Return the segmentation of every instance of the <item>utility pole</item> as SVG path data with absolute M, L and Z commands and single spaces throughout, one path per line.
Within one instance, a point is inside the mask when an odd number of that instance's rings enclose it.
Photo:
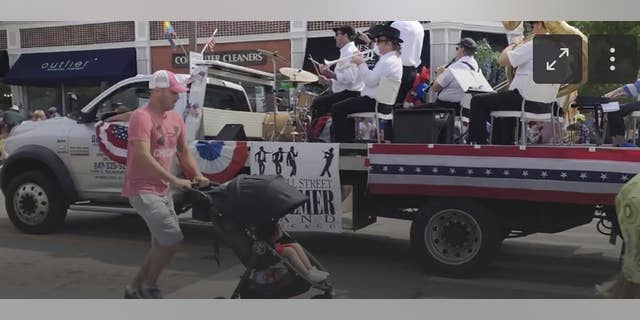
M 195 21 L 188 21 L 188 27 L 189 47 L 189 51 L 197 52 L 197 25 L 196 27 L 197 22 Z

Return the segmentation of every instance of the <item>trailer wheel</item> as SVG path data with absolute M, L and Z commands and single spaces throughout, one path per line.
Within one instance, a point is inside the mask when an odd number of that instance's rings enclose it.
M 496 217 L 478 203 L 467 199 L 436 199 L 429 202 L 416 216 L 412 224 L 410 237 L 413 249 L 428 270 L 441 275 L 456 277 L 461 277 L 476 272 L 487 265 L 496 253 L 502 240 L 502 228 L 498 225 Z

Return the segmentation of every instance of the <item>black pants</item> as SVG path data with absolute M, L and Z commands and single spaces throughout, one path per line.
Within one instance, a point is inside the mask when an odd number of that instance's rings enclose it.
M 417 73 L 417 69 L 412 66 L 403 66 L 403 72 L 401 80 L 401 84 L 399 90 L 396 102 L 396 104 L 403 103 L 405 99 L 407 94 L 412 88 Z
M 476 95 L 471 99 L 471 115 L 468 141 L 471 143 L 484 144 L 488 143 L 487 123 L 490 118 L 490 113 L 494 111 L 521 111 L 522 97 L 517 90 L 495 93 L 491 93 Z M 494 123 L 492 144 L 512 144 L 515 140 L 514 133 L 517 122 L 517 118 L 497 118 Z M 526 111 L 534 113 L 545 113 L 551 111 L 548 104 L 532 102 L 527 102 L 525 106 Z
M 376 100 L 366 96 L 357 96 L 334 104 L 331 110 L 332 118 L 332 126 L 333 142 L 350 142 L 354 140 L 355 136 L 355 123 L 353 119 L 346 117 L 350 114 L 364 112 L 374 112 Z M 380 104 L 378 112 L 387 114 L 391 111 L 390 106 Z
M 345 90 L 340 92 L 327 94 L 315 98 L 311 106 L 313 113 L 314 118 L 324 115 L 330 112 L 333 105 L 341 101 L 354 97 L 359 96 L 360 92 L 354 91 Z
M 607 113 L 608 120 L 608 124 L 609 132 L 611 136 L 625 136 L 626 127 L 623 118 L 628 115 L 635 111 L 640 111 L 640 101 L 626 104 L 620 106 L 620 110 L 613 112 Z

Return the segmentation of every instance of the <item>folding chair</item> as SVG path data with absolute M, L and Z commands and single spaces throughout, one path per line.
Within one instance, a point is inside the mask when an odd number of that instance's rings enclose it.
M 375 118 L 376 134 L 378 143 L 381 142 L 379 121 L 382 120 L 392 121 L 393 117 L 392 113 L 388 114 L 382 114 L 378 112 L 379 104 L 394 105 L 398 94 L 401 82 L 392 80 L 387 78 L 382 78 L 380 81 L 376 97 L 375 112 L 370 112 L 354 113 L 349 115 L 348 118 Z
M 527 121 L 550 121 L 552 126 L 552 141 L 556 142 L 556 137 L 554 115 L 554 107 L 557 102 L 556 98 L 559 90 L 560 84 L 538 84 L 533 81 L 532 75 L 530 75 L 526 86 L 520 93 L 523 97 L 520 111 L 494 111 L 490 113 L 491 121 L 490 141 L 492 141 L 494 122 L 495 118 L 519 118 L 521 138 L 521 144 L 526 146 L 527 140 Z M 549 104 L 550 109 L 548 113 L 533 113 L 524 111 L 526 102 L 533 102 Z M 516 125 L 516 130 L 519 129 Z M 518 132 L 516 131 L 516 137 Z

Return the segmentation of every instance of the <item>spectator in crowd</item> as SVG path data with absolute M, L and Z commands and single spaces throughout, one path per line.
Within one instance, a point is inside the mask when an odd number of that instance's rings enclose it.
M 19 106 L 14 104 L 10 109 L 5 112 L 4 117 L 4 122 L 7 127 L 6 129 L 8 133 L 16 126 L 23 122 L 25 118 L 24 114 L 20 112 L 20 108 Z
M 46 120 L 47 118 L 45 112 L 42 110 L 35 110 L 32 115 L 31 120 L 33 121 L 37 121 Z

